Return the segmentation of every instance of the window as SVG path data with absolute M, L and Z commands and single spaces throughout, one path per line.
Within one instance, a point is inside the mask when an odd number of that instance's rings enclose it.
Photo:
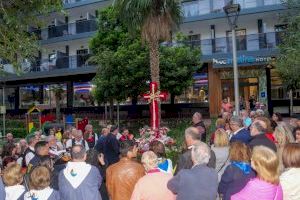
M 210 7 L 210 0 L 197 0 L 199 1 L 184 2 L 182 5 L 182 7 L 184 14 L 185 17 L 192 17 L 206 14 L 210 13 L 211 8 Z
M 199 10 L 199 14 L 201 15 L 210 13 L 210 0 L 199 0 L 198 8 Z
M 239 92 L 240 96 L 243 101 L 241 105 L 243 105 L 245 109 L 245 107 L 250 106 L 250 102 L 252 102 L 252 100 L 257 100 L 258 98 L 258 78 L 240 78 L 239 81 Z M 233 105 L 234 97 L 234 80 L 232 79 L 223 79 L 222 81 L 221 79 L 222 95 L 222 99 L 227 98 L 229 98 Z M 249 105 L 248 103 L 249 101 Z
M 235 2 L 240 4 L 242 9 L 247 8 L 252 8 L 257 6 L 257 2 L 256 1 L 258 0 L 236 0 Z
M 94 86 L 89 82 L 74 82 L 74 102 L 73 100 L 74 107 L 81 107 L 94 106 L 95 104 L 95 102 L 92 94 L 92 90 Z
M 38 105 L 42 101 L 41 96 L 41 91 L 42 93 L 40 86 L 37 86 L 30 85 L 26 86 L 20 87 L 19 91 L 20 93 L 20 108 L 29 108 L 33 106 L 34 105 Z
M 276 45 L 278 45 L 282 43 L 283 42 L 283 38 L 286 30 L 287 29 L 287 25 L 285 24 L 281 25 L 275 25 L 274 30 L 275 28 L 275 35 Z
M 222 11 L 224 6 L 225 6 L 225 0 L 212 0 L 213 13 L 214 12 L 221 12 Z
M 187 2 L 183 3 L 182 7 L 184 14 L 185 17 L 190 17 L 197 16 L 199 15 L 198 2 L 199 1 L 193 1 L 191 2 Z
M 15 109 L 15 88 L 5 88 L 5 103 L 6 109 Z M 2 97 L 3 92 L 2 89 L 0 89 L 0 103 L 2 106 L 3 96 Z
M 77 50 L 77 67 L 83 67 L 87 65 L 87 61 L 89 57 L 88 53 L 88 49 L 80 49 L 82 50 Z
M 44 85 L 43 90 L 43 100 L 45 105 L 49 105 L 50 108 L 55 108 L 57 105 L 56 98 L 56 94 L 59 94 L 61 98 L 60 101 L 60 107 L 66 107 L 67 103 L 67 88 L 66 84 L 52 84 L 50 85 Z
M 175 103 L 196 103 L 207 102 L 208 100 L 208 74 L 207 67 L 203 67 L 202 69 L 198 71 L 193 75 L 194 81 L 193 85 L 183 92 L 183 94 L 175 97 Z
M 289 90 L 288 92 L 284 84 L 279 75 L 276 71 L 276 69 L 271 69 L 271 96 L 272 100 L 276 100 L 289 99 Z M 300 89 L 293 91 L 293 98 L 296 99 L 300 99 Z
M 247 50 L 247 42 L 246 29 L 239 29 L 241 30 L 236 30 L 236 41 L 237 49 L 238 51 L 243 50 Z M 227 34 L 227 51 L 230 52 L 232 51 L 232 38 L 231 31 L 227 31 L 226 36 Z
M 201 43 L 201 36 L 200 34 L 196 34 L 194 35 L 190 35 L 189 34 L 188 39 L 192 47 L 200 47 Z
M 282 2 L 282 0 L 264 0 L 264 5 L 270 5 L 281 4 Z

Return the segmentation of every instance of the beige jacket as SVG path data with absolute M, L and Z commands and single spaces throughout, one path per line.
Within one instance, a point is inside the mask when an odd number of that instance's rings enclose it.
M 299 200 L 300 198 L 300 168 L 289 168 L 291 169 L 287 169 L 280 177 L 280 183 L 282 187 L 284 200 Z

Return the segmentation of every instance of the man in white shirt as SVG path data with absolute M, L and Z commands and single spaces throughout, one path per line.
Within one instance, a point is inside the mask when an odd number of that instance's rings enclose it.
M 73 128 L 72 133 L 73 138 L 68 140 L 66 143 L 66 149 L 70 149 L 75 145 L 82 145 L 85 149 L 87 152 L 89 149 L 88 143 L 83 139 L 83 134 L 81 130 L 76 130 L 76 132 Z
M 54 135 L 50 135 L 47 137 L 47 141 L 49 146 L 49 151 L 50 155 L 53 155 L 58 156 L 62 153 L 66 151 L 63 150 L 63 144 L 62 146 L 61 142 L 57 141 L 56 137 Z

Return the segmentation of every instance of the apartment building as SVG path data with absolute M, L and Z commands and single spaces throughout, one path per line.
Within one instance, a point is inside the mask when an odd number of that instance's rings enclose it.
M 99 9 L 111 5 L 112 0 L 64 0 L 65 14 L 59 13 L 52 13 L 48 16 L 43 17 L 45 27 L 33 31 L 39 36 L 41 49 L 36 63 L 24 63 L 22 69 L 24 73 L 20 76 L 13 74 L 0 79 L 5 83 L 5 97 L 7 109 L 13 113 L 19 113 L 27 109 L 34 104 L 44 105 L 46 109 L 56 108 L 54 92 L 50 89 L 60 84 L 64 90 L 62 107 L 69 112 L 80 110 L 86 110 L 93 109 L 97 104 L 93 98 L 91 93 L 93 86 L 90 82 L 95 75 L 96 67 L 87 61 L 91 53 L 88 47 L 89 40 L 95 33 L 97 29 L 96 19 Z M 189 110 L 206 109 L 212 115 L 217 115 L 220 110 L 220 103 L 222 99 L 228 97 L 233 100 L 233 81 L 231 43 L 231 33 L 223 8 L 227 0 L 195 0 L 182 2 L 182 7 L 184 14 L 184 20 L 180 27 L 180 31 L 189 36 L 189 44 L 201 48 L 202 53 L 201 60 L 203 64 L 202 68 L 194 74 L 195 83 L 183 95 L 176 97 L 175 101 L 180 108 Z M 280 16 L 285 9 L 280 0 L 236 0 L 241 6 L 241 11 L 238 20 L 237 40 L 238 62 L 240 77 L 240 93 L 243 99 L 247 100 L 254 98 L 267 105 L 270 111 L 289 112 L 286 93 L 275 71 L 269 63 L 275 59 L 278 52 L 277 46 L 281 41 L 281 37 L 286 26 L 280 23 Z M 295 97 L 300 99 L 299 92 Z
M 241 8 L 237 23 L 236 37 L 239 75 L 239 87 L 240 99 L 244 101 L 244 106 L 254 99 L 265 105 L 269 112 L 289 113 L 288 94 L 276 72 L 276 57 L 278 54 L 278 46 L 282 41 L 282 36 L 286 28 L 286 24 L 282 24 L 281 17 L 286 10 L 281 0 L 235 0 L 234 2 L 240 4 Z M 208 78 L 208 86 L 204 88 L 205 92 L 208 96 L 210 114 L 215 116 L 219 114 L 222 99 L 229 97 L 231 101 L 234 101 L 234 94 L 232 62 L 232 45 L 231 32 L 226 15 L 223 11 L 226 1 L 220 0 L 198 0 L 196 1 L 188 1 L 183 3 L 183 9 L 185 17 L 184 22 L 181 26 L 181 30 L 184 34 L 189 35 L 190 43 L 201 48 L 202 52 L 203 71 L 206 71 Z M 300 100 L 299 91 L 296 91 L 294 95 L 296 106 L 293 112 L 300 112 L 299 101 Z M 193 92 L 198 97 L 202 91 L 196 88 Z

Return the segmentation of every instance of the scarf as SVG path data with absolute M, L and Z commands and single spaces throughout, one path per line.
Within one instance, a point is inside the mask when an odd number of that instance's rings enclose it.
M 6 200 L 15 200 L 19 198 L 25 191 L 25 187 L 22 185 L 16 185 L 12 186 L 9 186 L 5 187 L 6 196 Z
M 91 169 L 91 165 L 87 164 L 84 162 L 68 162 L 66 167 L 63 172 L 65 177 L 75 190 L 81 184 L 88 175 Z
M 51 195 L 53 193 L 53 189 L 52 189 L 49 187 L 46 188 L 42 190 L 31 190 L 24 195 L 24 200 L 48 200 L 48 199 Z
M 243 173 L 247 175 L 250 174 L 251 168 L 250 164 L 248 163 L 242 162 L 232 161 L 231 163 L 232 165 L 237 167 L 238 168 L 242 171 L 243 171 Z

